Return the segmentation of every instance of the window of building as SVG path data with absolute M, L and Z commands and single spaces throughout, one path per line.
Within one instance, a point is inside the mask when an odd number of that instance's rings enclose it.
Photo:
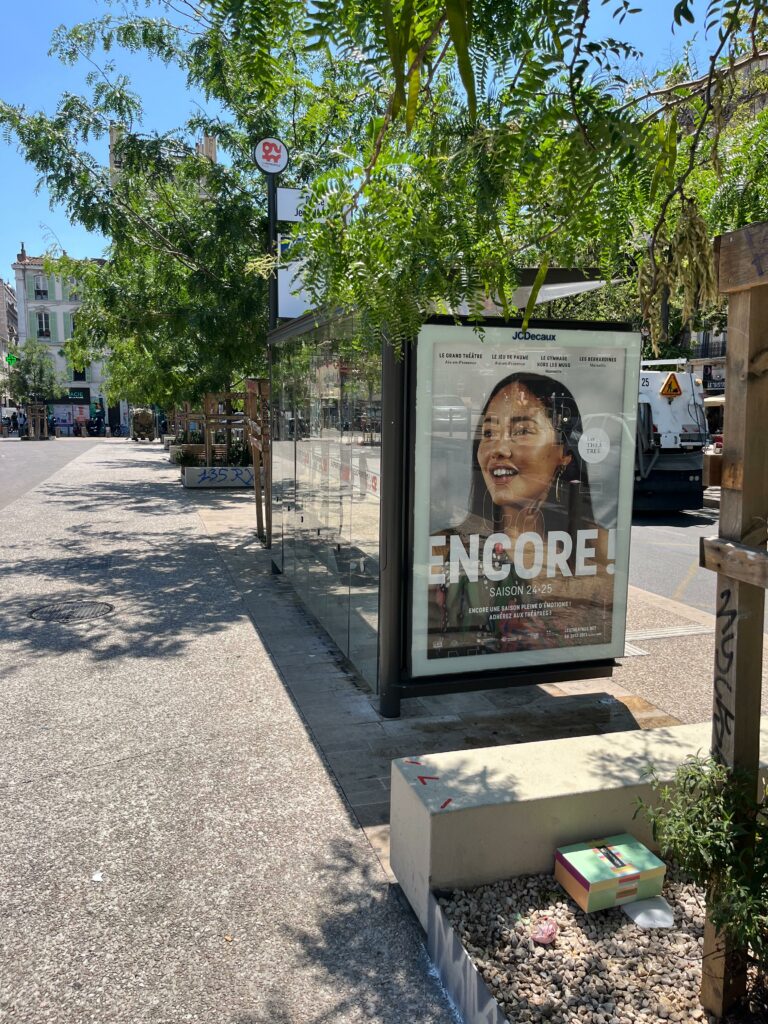
M 38 338 L 50 338 L 50 327 L 49 314 L 44 312 L 37 312 L 37 334 Z
M 80 296 L 79 291 L 79 283 L 76 278 L 72 277 L 68 278 L 69 290 L 69 300 L 79 300 Z
M 34 295 L 35 299 L 48 299 L 48 281 L 44 274 L 36 274 L 34 280 Z
M 86 382 L 86 369 L 81 370 L 73 369 L 72 374 L 72 382 Z

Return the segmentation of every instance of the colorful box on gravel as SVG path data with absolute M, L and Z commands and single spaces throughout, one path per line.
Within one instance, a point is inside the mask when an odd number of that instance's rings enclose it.
M 632 835 L 625 833 L 596 840 L 565 846 L 556 851 L 554 877 L 586 913 L 605 909 L 660 895 L 667 866 Z

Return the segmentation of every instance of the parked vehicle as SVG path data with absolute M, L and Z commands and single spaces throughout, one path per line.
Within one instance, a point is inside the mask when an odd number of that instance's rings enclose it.
M 676 511 L 701 508 L 703 504 L 703 453 L 710 440 L 703 402 L 692 373 L 677 369 L 656 369 L 660 364 L 655 361 L 641 364 L 635 462 L 634 511 Z
M 155 437 L 155 416 L 152 408 L 139 407 L 132 409 L 130 433 L 133 441 L 144 440 L 154 441 Z

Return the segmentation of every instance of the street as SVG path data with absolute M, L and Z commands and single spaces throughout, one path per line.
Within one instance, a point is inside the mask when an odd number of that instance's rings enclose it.
M 630 584 L 701 610 L 714 614 L 716 577 L 712 572 L 699 567 L 699 542 L 701 537 L 716 536 L 718 531 L 718 510 L 705 508 L 676 514 L 637 515 L 633 517 L 630 557 Z
M 50 477 L 69 462 L 76 458 L 99 440 L 92 438 L 82 438 L 60 439 L 43 443 L 23 442 L 17 439 L 0 440 L 0 509 L 4 508 Z

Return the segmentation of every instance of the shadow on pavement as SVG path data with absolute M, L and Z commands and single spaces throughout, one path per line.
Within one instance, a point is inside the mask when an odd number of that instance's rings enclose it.
M 669 526 L 681 528 L 686 528 L 711 525 L 715 526 L 719 520 L 719 514 L 717 510 L 702 509 L 679 512 L 646 512 L 633 514 L 632 521 L 632 527 L 647 527 L 656 528 L 660 526 Z
M 80 512 L 86 511 L 103 513 L 112 509 L 124 508 L 128 511 L 150 516 L 161 515 L 177 515 L 186 511 L 194 513 L 198 507 L 208 507 L 230 503 L 234 495 L 244 495 L 254 501 L 252 488 L 217 488 L 188 490 L 178 483 L 165 480 L 156 482 L 122 482 L 118 480 L 108 480 L 90 487 L 89 498 L 83 499 L 83 487 L 56 485 L 46 497 L 46 503 L 52 506 L 62 506 L 69 511 Z M 164 465 L 157 467 L 153 462 L 147 465 L 164 470 L 167 476 L 168 467 Z M 124 463 L 125 468 L 136 468 L 136 463 Z M 98 517 L 94 517 L 93 528 L 98 529 Z
M 232 601 L 231 588 L 216 585 L 222 571 L 218 551 L 206 535 L 191 536 L 181 544 L 159 539 L 154 542 L 93 524 L 84 538 L 59 543 L 56 552 L 28 556 L 28 545 L 6 543 L 4 564 L 0 565 L 0 584 L 24 579 L 24 593 L 6 591 L 0 628 L 0 643 L 12 644 L 22 658 L 39 658 L 80 648 L 95 662 L 106 662 L 127 653 L 134 658 L 168 657 L 179 653 L 196 637 L 221 633 L 234 619 L 247 617 L 245 609 Z M 31 609 L 63 601 L 98 601 L 113 604 L 114 612 L 103 618 L 80 622 L 38 621 L 29 617 Z M 93 554 L 92 542 L 102 530 L 109 554 Z
M 269 991 L 269 981 L 265 980 L 265 1000 L 258 1010 L 235 1016 L 231 1024 L 293 1024 L 341 1024 L 373 1019 L 381 1024 L 434 1024 L 446 1022 L 444 998 L 423 950 L 424 970 L 413 971 L 413 955 L 418 946 L 418 927 L 414 917 L 403 926 L 403 900 L 390 886 L 383 885 L 379 872 L 372 869 L 371 859 L 353 844 L 338 841 L 326 850 L 327 858 L 311 866 L 312 883 L 326 912 L 318 917 L 310 930 L 298 922 L 288 928 L 288 937 L 296 951 L 297 967 L 302 976 L 318 977 L 337 994 L 331 1006 L 325 998 L 318 1005 L 309 998 L 304 1003 L 297 991 Z

